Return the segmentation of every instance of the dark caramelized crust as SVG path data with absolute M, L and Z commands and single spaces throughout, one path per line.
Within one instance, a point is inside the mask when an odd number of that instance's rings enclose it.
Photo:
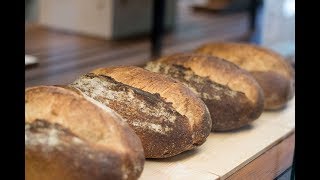
M 76 87 L 85 94 L 95 100 L 100 102 L 113 109 L 122 116 L 135 131 L 141 139 L 145 152 L 146 157 L 156 158 L 159 157 L 166 157 L 175 155 L 186 149 L 192 149 L 192 133 L 187 118 L 178 113 L 172 106 L 172 104 L 166 102 L 157 94 L 152 94 L 124 84 L 116 81 L 111 77 L 89 73 L 83 76 L 77 81 L 71 84 L 72 87 Z M 154 141 L 156 138 L 156 143 L 149 143 Z M 181 147 L 179 148 L 172 148 L 174 147 Z
M 112 110 L 102 106 L 93 104 L 84 97 L 81 92 L 73 88 L 68 88 L 53 86 L 39 86 L 26 89 L 25 107 L 26 109 L 25 137 L 26 179 L 34 180 L 60 179 L 137 179 L 140 175 L 143 169 L 144 161 L 144 155 L 142 145 L 138 137 L 124 121 Z
M 146 69 L 166 75 L 180 81 L 188 87 L 203 100 L 209 109 L 213 125 L 212 130 L 221 131 L 235 129 L 247 124 L 259 117 L 262 112 L 263 106 L 263 96 L 260 88 L 254 80 L 245 72 L 225 61 L 211 57 L 201 55 L 189 54 L 177 54 L 170 56 L 161 58 L 155 62 L 149 62 L 146 67 Z M 239 85 L 243 87 L 236 86 Z
M 101 147 L 92 148 L 94 145 L 77 136 L 69 130 L 64 128 L 58 124 L 52 124 L 44 120 L 37 120 L 30 123 L 26 123 L 25 128 L 26 148 L 25 152 L 26 162 L 26 178 L 31 180 L 38 179 L 46 180 L 51 179 L 53 180 L 62 178 L 67 179 L 81 180 L 98 179 L 106 179 L 107 177 L 111 179 L 125 179 L 122 174 L 121 163 L 126 161 L 125 157 L 122 157 L 120 152 L 114 151 L 110 151 L 110 153 L 106 153 Z
M 113 109 L 122 116 L 135 131 L 141 139 L 144 149 L 147 158 L 163 158 L 173 156 L 187 150 L 191 149 L 204 143 L 210 132 L 211 126 L 211 121 L 209 113 L 203 102 L 199 99 L 189 90 L 181 84 L 165 77 L 142 69 L 137 67 L 112 67 L 99 69 L 82 76 L 70 85 L 78 89 L 88 96 L 101 103 Z M 149 77 L 156 76 L 152 80 L 151 84 L 146 83 Z M 150 90 L 147 89 L 157 84 L 159 89 Z M 166 88 L 166 94 L 161 90 L 161 86 Z M 173 98 L 167 98 L 170 94 L 176 96 Z M 130 76 L 125 75 L 131 70 Z M 111 72 L 118 72 L 118 75 Z M 133 74 L 135 77 L 131 81 Z M 180 99 L 179 103 L 176 99 Z M 137 74 L 134 75 L 134 70 Z

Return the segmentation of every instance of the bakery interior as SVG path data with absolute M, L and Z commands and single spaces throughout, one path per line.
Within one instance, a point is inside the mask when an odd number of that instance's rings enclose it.
M 62 1 L 48 0 L 25 0 L 25 88 L 40 86 L 63 85 L 68 85 L 83 75 L 97 68 L 119 66 L 131 66 L 144 68 L 148 62 L 156 61 L 157 59 L 178 53 L 188 53 L 208 43 L 227 42 L 249 44 L 265 48 L 277 54 L 289 65 L 293 72 L 295 67 L 295 0 L 289 0 L 119 0 L 107 0 L 81 1 L 67 0 Z M 276 179 L 280 180 L 295 179 L 294 175 L 295 117 L 294 95 L 290 95 L 283 107 L 263 110 L 251 125 L 229 131 L 217 132 L 211 132 L 204 143 L 194 149 L 182 152 L 171 157 L 146 159 L 139 175 L 129 178 L 136 179 L 265 179 Z M 42 178 L 33 174 L 27 177 Z M 261 64 L 257 69 L 264 69 Z M 279 87 L 283 86 L 279 79 Z

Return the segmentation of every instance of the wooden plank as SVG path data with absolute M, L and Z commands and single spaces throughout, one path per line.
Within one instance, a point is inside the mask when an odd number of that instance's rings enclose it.
M 146 165 L 142 175 L 139 179 L 140 180 L 151 180 L 155 179 L 164 180 L 212 180 L 220 180 L 219 176 L 211 172 L 204 170 L 200 170 L 196 168 L 188 167 L 184 166 L 183 163 L 175 162 L 174 163 L 171 168 L 163 168 L 163 166 L 162 165 L 153 163 L 154 164 L 148 164 L 146 168 Z M 148 168 L 148 170 L 145 169 Z
M 81 53 L 88 50 L 102 47 L 104 52 L 121 46 L 124 47 L 128 45 L 144 45 L 146 50 L 148 47 L 149 39 L 145 37 L 142 39 L 136 40 L 104 41 L 87 37 L 79 36 L 78 37 L 73 34 L 69 34 L 53 31 L 49 29 L 45 30 L 40 26 L 35 26 L 34 24 L 33 29 L 26 30 L 26 51 L 29 53 L 41 48 L 43 52 L 33 53 L 31 55 L 38 55 L 47 54 L 51 56 L 60 56 L 67 53 L 77 52 Z M 185 27 L 185 24 L 178 25 L 174 32 L 167 34 L 164 41 L 164 45 L 166 46 L 183 43 L 187 40 L 200 39 L 198 38 L 209 37 L 215 34 L 219 34 L 233 26 L 234 31 L 228 32 L 231 34 L 243 32 L 246 32 L 246 26 L 247 22 L 245 13 L 240 13 L 224 17 L 213 17 L 209 20 L 202 22 L 198 25 L 188 23 L 188 27 Z M 43 57 L 40 58 L 45 60 Z
M 90 70 L 96 67 L 99 67 L 111 65 L 140 65 L 148 61 L 150 57 L 149 51 L 144 48 L 138 46 L 130 48 L 128 47 L 118 48 L 114 51 L 106 50 L 106 52 L 101 50 L 100 52 L 95 54 L 84 56 L 81 55 L 77 57 L 76 55 L 71 59 L 65 59 L 63 63 L 48 65 L 45 63 L 40 62 L 39 67 L 26 72 L 26 87 L 39 84 L 64 84 L 70 82 L 70 79 L 74 79 L 81 74 L 76 72 L 86 73 L 88 69 Z M 245 33 L 243 31 L 237 32 L 240 34 L 230 33 L 226 33 L 233 30 L 229 28 L 225 33 L 218 36 L 207 37 L 182 43 L 171 45 L 173 46 L 164 47 L 164 54 L 168 54 L 177 52 L 181 52 L 191 50 L 196 47 L 202 44 L 210 41 L 231 39 L 235 40 L 237 35 L 240 38 L 244 39 L 248 35 L 242 35 Z
M 295 99 L 291 100 L 286 108 L 280 111 L 265 111 L 258 120 L 254 121 L 251 125 L 240 129 L 239 130 L 221 133 L 211 133 L 205 143 L 198 148 L 181 154 L 171 158 L 156 160 L 146 160 L 145 167 L 141 179 L 169 179 L 175 177 L 171 179 L 178 179 L 182 176 L 180 179 L 195 179 L 192 177 L 206 177 L 210 174 L 220 177 L 220 179 L 224 179 L 235 173 L 237 171 L 242 168 L 275 145 L 277 144 L 294 132 L 295 126 Z
M 295 139 L 295 132 L 288 137 L 257 158 L 244 167 L 227 178 L 227 180 L 233 180 L 244 179 L 248 180 L 265 179 L 274 179 L 277 177 L 292 165 L 293 159 Z
M 44 67 L 38 70 L 34 69 L 30 72 L 26 72 L 25 82 L 26 80 L 25 86 L 28 87 L 36 85 L 65 84 L 72 82 L 76 78 L 82 74 L 86 73 L 95 68 L 114 65 L 130 65 L 143 66 L 146 62 L 150 60 L 150 55 L 148 51 L 144 51 L 135 55 L 128 55 L 120 58 L 119 56 L 113 56 L 113 54 L 117 54 L 117 50 L 112 53 L 97 54 L 91 57 L 86 57 L 85 65 L 81 64 L 77 64 L 79 60 L 79 62 L 83 62 L 83 59 L 80 59 L 75 62 L 71 58 L 70 61 L 73 61 L 74 65 L 62 71 L 60 69 L 58 74 L 55 66 L 46 68 Z M 169 54 L 177 52 L 182 52 L 192 50 L 196 46 L 204 43 L 209 42 L 217 38 L 222 39 L 226 39 L 231 38 L 232 35 L 225 34 L 218 37 L 214 37 L 210 38 L 202 39 L 181 45 L 172 46 L 170 47 L 164 48 L 164 55 Z M 35 73 L 39 73 L 36 77 Z
M 34 68 L 26 69 L 25 78 L 25 83 L 26 87 L 34 85 L 47 84 L 65 84 L 73 80 L 79 75 L 95 67 L 99 67 L 111 65 L 141 65 L 149 60 L 150 56 L 149 52 L 150 48 L 149 39 L 147 36 L 136 38 L 125 39 L 117 41 L 107 41 L 100 39 L 54 30 L 42 27 L 35 24 L 26 24 L 25 31 L 25 53 L 38 57 L 39 61 L 38 65 Z M 165 36 L 163 49 L 165 54 L 190 50 L 203 43 L 210 41 L 233 40 L 248 40 L 247 16 L 246 12 L 220 16 L 211 14 L 197 13 L 193 12 L 190 7 L 194 1 L 178 1 L 177 22 L 176 28 Z

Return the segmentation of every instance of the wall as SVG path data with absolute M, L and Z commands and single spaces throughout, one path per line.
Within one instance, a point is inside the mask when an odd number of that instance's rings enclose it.
M 269 47 L 285 55 L 294 54 L 295 44 L 295 13 L 294 9 L 295 1 L 293 0 L 264 0 L 264 9 L 262 29 L 262 45 Z
M 32 22 L 36 22 L 38 19 L 38 0 L 25 0 L 25 21 Z
M 153 5 L 152 0 L 114 0 L 114 14 L 113 19 L 114 17 L 113 35 L 115 38 L 120 37 L 124 37 L 130 35 L 138 34 L 142 34 L 150 32 L 153 12 Z M 165 29 L 171 29 L 174 27 L 176 14 L 177 0 L 167 0 L 165 8 Z
M 151 29 L 152 11 L 153 7 L 152 0 L 71 0 L 28 0 L 26 3 L 26 12 L 25 16 L 26 21 L 38 22 L 45 26 L 77 33 L 106 38 L 107 39 L 123 38 L 143 34 L 147 34 Z M 174 28 L 176 13 L 176 4 L 177 0 L 166 0 L 165 26 L 166 30 Z

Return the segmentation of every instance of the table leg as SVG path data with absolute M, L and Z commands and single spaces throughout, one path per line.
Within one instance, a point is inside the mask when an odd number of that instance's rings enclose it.
M 250 30 L 253 31 L 255 30 L 256 24 L 256 17 L 258 4 L 258 0 L 251 0 L 250 3 L 249 11 L 250 17 L 249 15 L 250 21 Z
M 151 54 L 153 58 L 156 58 L 160 56 L 161 54 L 162 47 L 162 43 L 164 27 L 164 22 L 165 4 L 165 0 L 154 0 L 153 3 L 153 14 L 152 23 L 151 42 Z

